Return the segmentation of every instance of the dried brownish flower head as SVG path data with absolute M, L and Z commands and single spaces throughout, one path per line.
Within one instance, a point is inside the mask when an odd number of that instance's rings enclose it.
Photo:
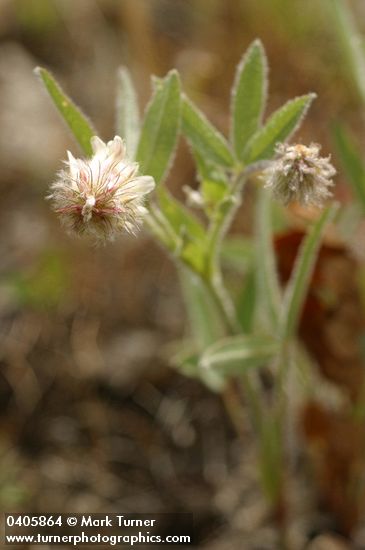
M 152 176 L 138 176 L 138 163 L 128 161 L 124 144 L 121 138 L 117 136 L 106 144 L 95 135 L 91 140 L 94 155 L 89 159 L 74 158 L 69 151 L 65 170 L 60 171 L 56 182 L 51 185 L 51 193 L 48 198 L 52 201 L 52 205 L 66 229 L 72 233 L 79 235 L 87 235 L 99 241 L 113 239 L 118 232 L 126 231 L 134 234 L 139 227 L 146 210 L 143 205 L 146 195 L 154 189 L 155 184 Z
M 322 157 L 319 155 L 320 151 L 320 146 L 312 143 L 309 147 L 301 144 L 291 145 L 279 144 L 276 149 L 278 156 L 273 162 L 272 166 L 267 170 L 266 176 L 267 178 L 265 187 L 272 189 L 274 197 L 285 204 L 297 201 L 304 205 L 311 205 L 322 206 L 323 202 L 333 194 L 328 189 L 334 185 L 332 179 L 337 172 L 330 161 L 330 157 Z

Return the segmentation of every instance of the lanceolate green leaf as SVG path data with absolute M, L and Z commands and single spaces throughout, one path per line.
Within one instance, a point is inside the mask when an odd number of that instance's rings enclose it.
M 289 101 L 282 107 L 273 113 L 269 118 L 263 128 L 258 130 L 252 138 L 247 146 L 244 156 L 244 162 L 249 163 L 264 159 L 269 159 L 274 155 L 276 143 L 287 141 L 298 128 L 302 121 L 311 103 L 315 97 L 315 94 L 308 94 Z
M 168 193 L 166 189 L 160 188 L 158 195 L 160 208 L 162 213 L 177 237 L 179 249 L 174 251 L 183 261 L 195 271 L 199 273 L 203 273 L 206 266 L 206 233 L 204 228 L 200 222 L 181 203 Z
M 184 373 L 188 370 L 190 375 L 198 377 L 213 391 L 218 391 L 222 390 L 225 384 L 225 378 L 223 374 L 199 368 L 199 357 L 203 350 L 216 341 L 222 338 L 225 332 L 225 327 L 220 314 L 207 289 L 201 278 L 193 273 L 189 270 L 181 267 L 179 271 L 185 305 L 189 322 L 190 339 L 192 343 L 192 349 L 196 351 L 190 354 L 189 362 L 180 363 L 180 367 Z
M 359 151 L 352 138 L 342 125 L 338 124 L 334 127 L 333 134 L 336 147 L 346 174 L 354 192 L 358 199 L 363 211 L 365 211 L 365 165 L 363 161 L 362 156 Z
M 176 231 L 178 233 L 182 231 L 190 233 L 194 238 L 196 240 L 205 240 L 206 236 L 206 232 L 203 226 L 197 218 L 165 189 L 161 189 L 158 195 L 161 209 L 164 214 Z
M 200 367 L 203 369 L 210 369 L 227 374 L 238 374 L 248 368 L 257 367 L 266 363 L 272 359 L 278 351 L 280 345 L 272 338 L 263 336 L 247 335 L 235 336 L 223 339 L 210 346 L 203 354 L 200 361 Z
M 199 367 L 199 355 L 195 353 L 186 353 L 182 350 L 169 359 L 171 366 L 175 367 L 179 372 L 188 377 L 199 379 L 211 390 L 217 392 L 222 391 L 226 383 L 225 377 L 212 371 L 202 371 Z
M 236 236 L 228 236 L 222 243 L 220 254 L 223 266 L 234 270 L 240 273 L 245 274 L 251 270 L 253 266 L 255 253 L 255 243 L 253 242 L 251 237 Z
M 345 57 L 342 63 L 345 69 L 349 70 L 352 74 L 356 86 L 363 101 L 365 101 L 365 56 L 363 38 L 360 33 L 351 9 L 349 2 L 344 0 L 329 0 L 328 5 L 328 11 L 329 17 L 333 18 L 334 28 L 337 32 L 337 36 L 342 46 Z
M 180 110 L 181 106 L 180 95 L 180 80 L 177 72 L 173 69 L 156 89 L 151 101 L 147 107 L 143 124 L 136 157 L 140 165 L 140 169 L 143 174 L 147 174 L 153 176 L 158 185 L 167 173 L 173 157 L 176 148 L 180 122 Z
M 314 224 L 305 238 L 302 243 L 289 281 L 285 290 L 280 327 L 280 337 L 285 341 L 289 338 L 293 337 L 297 328 L 300 316 L 310 283 L 321 242 L 322 236 L 326 227 L 333 219 L 338 208 L 338 204 L 334 204 L 325 209 L 319 218 Z
M 281 292 L 278 278 L 273 242 L 271 212 L 271 194 L 267 189 L 259 188 L 258 193 L 255 220 L 256 245 L 255 249 L 256 276 L 257 299 L 261 306 L 262 304 L 265 321 L 269 323 L 270 329 L 274 330 L 278 322 L 281 304 Z
M 158 241 L 172 253 L 174 253 L 179 247 L 179 239 L 166 218 L 164 217 L 162 213 L 154 204 L 150 204 L 149 211 L 147 215 L 145 216 L 144 221 L 145 224 L 156 239 Z
M 204 204 L 203 205 L 205 212 L 209 219 L 214 213 L 216 208 L 230 191 L 226 173 L 224 168 L 210 163 L 201 155 L 195 150 L 193 150 L 193 155 L 196 163 L 197 173 L 197 177 L 200 182 L 199 191 L 203 199 Z
M 51 74 L 45 68 L 37 67 L 34 72 L 41 80 L 57 108 L 65 121 L 68 125 L 83 151 L 86 155 L 91 156 L 93 152 L 92 151 L 90 140 L 92 136 L 96 135 L 97 133 L 83 113 L 80 110 L 64 92 Z
M 260 431 L 259 448 L 259 462 L 262 484 L 267 496 L 271 502 L 277 502 L 278 495 L 281 487 L 283 450 L 282 440 L 280 426 L 277 416 L 267 411 L 259 426 Z
M 228 144 L 225 139 L 211 124 L 200 110 L 188 99 L 184 95 L 183 99 L 182 120 L 182 130 L 184 135 L 195 151 L 209 162 L 231 168 L 234 164 L 234 159 Z
M 236 301 L 236 305 L 237 317 L 244 333 L 248 333 L 252 331 L 256 304 L 256 288 L 257 282 L 255 274 L 252 270 L 247 275 L 245 279 L 245 283 Z
M 225 333 L 225 327 L 220 315 L 210 295 L 200 277 L 196 275 L 187 269 L 181 268 L 179 271 L 187 313 L 190 323 L 191 337 L 195 343 L 195 348 L 197 352 L 202 353 L 204 349 L 223 337 Z
M 241 63 L 238 65 L 234 85 L 232 92 L 231 115 L 231 138 L 237 158 L 243 160 L 245 147 L 248 141 L 259 128 L 267 97 L 267 62 L 264 50 L 260 40 L 255 40 L 243 57 Z
M 134 159 L 139 137 L 139 111 L 136 93 L 129 71 L 126 67 L 120 67 L 118 71 L 117 92 L 116 128 L 117 134 L 121 136 L 125 141 L 129 159 Z

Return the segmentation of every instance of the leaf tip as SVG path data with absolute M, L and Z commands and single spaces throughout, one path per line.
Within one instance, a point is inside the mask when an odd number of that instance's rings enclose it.
M 43 80 L 44 74 L 46 73 L 46 69 L 40 66 L 36 66 L 33 70 L 34 75 L 39 78 Z
M 126 66 L 124 65 L 119 65 L 117 69 L 117 77 L 121 79 L 122 78 L 129 75 L 129 72 Z
M 265 53 L 265 49 L 262 40 L 259 38 L 257 38 L 250 44 L 249 49 L 250 50 L 255 48 L 259 49 L 262 53 Z
M 166 78 L 166 79 L 173 80 L 178 83 L 179 86 L 181 80 L 180 75 L 177 69 L 173 68 L 167 73 Z
M 257 38 L 250 44 L 248 48 L 246 53 L 247 57 L 249 57 L 255 53 L 256 51 L 259 56 L 264 67 L 264 70 L 267 71 L 268 69 L 268 62 L 265 48 L 263 43 L 261 39 Z
M 296 99 L 301 100 L 301 99 L 305 101 L 306 105 L 305 112 L 304 114 L 307 114 L 306 113 L 313 102 L 318 96 L 317 97 L 317 93 L 313 92 L 309 92 L 309 93 L 294 99 L 295 100 Z

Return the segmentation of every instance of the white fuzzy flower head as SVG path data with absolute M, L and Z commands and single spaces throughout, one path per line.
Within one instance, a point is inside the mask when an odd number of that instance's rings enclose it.
M 285 204 L 297 201 L 304 205 L 312 205 L 321 206 L 326 199 L 332 195 L 329 188 L 333 186 L 332 178 L 337 173 L 330 161 L 330 157 L 319 157 L 320 146 L 312 143 L 309 147 L 301 144 L 292 145 L 278 144 L 276 151 L 278 156 L 266 173 L 267 179 L 265 187 L 272 189 L 274 197 Z
M 77 159 L 68 151 L 68 159 L 65 163 L 67 167 L 59 173 L 57 181 L 51 185 L 51 193 L 48 198 L 52 201 L 52 205 L 67 230 L 78 235 L 87 235 L 98 241 L 112 240 L 118 232 L 124 231 L 135 233 L 139 227 L 146 210 L 143 205 L 146 195 L 154 189 L 155 184 L 152 176 L 138 176 L 138 163 L 130 162 L 127 158 L 124 144 L 121 138 L 117 136 L 106 144 L 95 135 L 91 140 L 94 155 L 89 159 Z

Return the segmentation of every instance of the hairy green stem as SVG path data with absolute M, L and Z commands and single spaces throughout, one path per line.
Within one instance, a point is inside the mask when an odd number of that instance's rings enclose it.
M 246 178 L 242 173 L 234 178 L 231 190 L 231 195 L 222 202 L 213 219 L 208 230 L 207 261 L 205 277 L 210 290 L 220 308 L 223 312 L 231 333 L 234 334 L 239 330 L 239 326 L 236 315 L 234 306 L 230 297 L 223 283 L 219 258 L 219 254 L 222 242 L 233 220 L 235 214 L 241 202 L 240 197 L 242 189 Z
M 223 284 L 221 274 L 217 270 L 212 278 L 202 277 L 202 280 L 210 294 L 211 297 L 223 319 L 226 327 L 227 335 L 233 335 L 237 333 L 237 328 L 238 328 L 233 304 L 229 295 Z
M 257 198 L 255 228 L 257 245 L 256 250 L 256 254 L 257 286 L 259 290 L 259 295 L 263 301 L 264 310 L 267 324 L 272 332 L 275 332 L 277 327 L 280 313 L 280 307 L 282 300 L 281 290 L 279 284 L 272 238 L 271 215 L 271 194 L 267 189 L 260 188 L 257 194 Z
M 219 314 L 224 322 L 227 336 L 236 334 L 240 332 L 240 328 L 233 303 L 223 283 L 219 254 L 222 242 L 230 227 L 236 213 L 241 203 L 242 190 L 247 179 L 251 174 L 262 171 L 266 164 L 261 162 L 250 166 L 234 176 L 231 183 L 230 194 L 221 204 L 210 224 L 208 231 L 206 270 L 202 273 L 194 272 L 201 280 L 208 292 Z M 240 390 L 242 386 L 254 431 L 259 435 L 261 460 L 267 462 L 266 469 L 270 476 L 275 468 L 276 459 L 270 450 L 270 456 L 266 456 L 265 450 L 267 441 L 264 434 L 265 420 L 263 413 L 264 399 L 259 381 L 252 379 L 249 373 L 243 372 L 239 382 L 231 381 L 224 392 L 223 397 L 227 410 L 239 435 L 242 435 L 242 425 L 245 415 Z M 178 243 L 174 235 L 166 234 L 163 240 L 161 237 L 166 229 L 163 218 L 156 207 L 151 213 L 150 227 L 158 238 L 175 256 L 178 251 Z M 276 480 L 271 479 L 270 486 L 276 486 Z M 265 208 L 264 215 L 268 215 L 269 209 Z M 270 490 L 271 494 L 271 500 L 276 500 Z M 263 236 L 268 239 L 268 232 Z M 268 448 L 273 448 L 272 442 Z M 192 266 L 186 266 L 191 270 Z

